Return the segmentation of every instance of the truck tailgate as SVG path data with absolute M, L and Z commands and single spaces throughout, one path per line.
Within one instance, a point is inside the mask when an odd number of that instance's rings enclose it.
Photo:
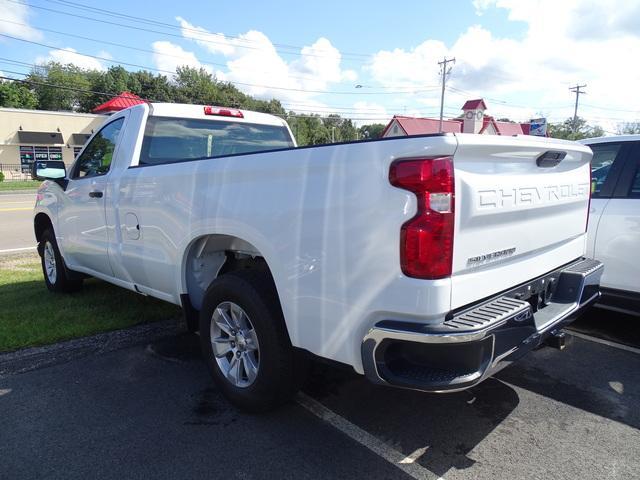
M 579 144 L 546 138 L 489 136 L 460 134 L 454 159 L 456 196 L 451 308 L 455 309 L 507 289 L 550 271 L 583 255 L 585 246 L 585 235 L 589 199 L 591 150 Z M 547 153 L 548 163 L 539 160 Z M 555 166 L 554 157 L 563 157 Z

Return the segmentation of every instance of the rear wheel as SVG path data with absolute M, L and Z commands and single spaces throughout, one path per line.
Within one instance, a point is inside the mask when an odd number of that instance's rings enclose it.
M 47 288 L 53 292 L 71 292 L 79 290 L 82 285 L 82 278 L 74 278 L 74 273 L 66 269 L 56 241 L 55 236 L 52 230 L 48 229 L 43 232 L 39 245 L 39 251 L 41 258 L 41 263 L 45 281 Z
M 288 401 L 296 391 L 299 377 L 294 359 L 295 354 L 288 336 L 280 306 L 273 282 L 268 272 L 258 269 L 244 269 L 225 274 L 213 281 L 206 293 L 200 316 L 200 333 L 203 356 L 216 383 L 227 398 L 235 405 L 245 410 L 255 412 L 271 410 Z

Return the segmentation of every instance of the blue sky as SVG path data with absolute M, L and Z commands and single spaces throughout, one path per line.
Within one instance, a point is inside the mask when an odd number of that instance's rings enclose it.
M 325 114 L 336 112 L 364 123 L 385 121 L 393 114 L 436 116 L 439 105 L 439 58 L 456 56 L 456 62 L 448 79 L 445 107 L 446 116 L 458 115 L 461 104 L 468 98 L 484 97 L 490 107 L 487 113 L 523 121 L 541 114 L 556 122 L 572 115 L 573 98 L 568 88 L 577 82 L 589 85 L 580 114 L 612 131 L 620 121 L 637 120 L 640 99 L 630 86 L 640 80 L 640 68 L 625 59 L 628 53 L 640 49 L 639 25 L 640 7 L 637 2 L 576 0 L 481 0 L 379 2 L 348 1 L 302 2 L 215 1 L 95 2 L 88 0 L 0 0 L 0 33 L 48 46 L 0 37 L 0 72 L 17 78 L 30 67 L 10 61 L 28 64 L 54 60 L 103 69 L 118 63 L 138 64 L 170 75 L 179 64 L 199 65 L 256 97 L 281 99 L 288 109 Z M 99 9 L 168 24 L 160 25 L 114 15 Z M 103 20 L 98 22 L 72 16 L 79 15 Z M 145 51 L 114 46 L 111 41 Z M 79 53 L 97 56 L 101 59 L 83 56 Z

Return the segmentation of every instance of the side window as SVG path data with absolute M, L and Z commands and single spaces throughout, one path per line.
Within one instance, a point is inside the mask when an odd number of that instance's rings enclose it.
M 125 118 L 119 118 L 106 126 L 97 133 L 81 154 L 77 161 L 72 178 L 80 178 L 104 175 L 109 171 L 118 137 Z
M 595 144 L 590 146 L 593 152 L 593 156 L 591 164 L 591 190 L 592 196 L 597 198 L 601 193 L 606 180 L 612 168 L 613 164 L 621 149 L 623 143 L 607 143 L 605 144 Z

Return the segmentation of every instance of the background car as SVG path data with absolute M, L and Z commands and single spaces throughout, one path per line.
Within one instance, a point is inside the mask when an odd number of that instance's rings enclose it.
M 619 310 L 640 316 L 640 135 L 627 135 L 586 139 L 580 142 L 587 145 L 593 149 L 591 188 L 592 192 L 588 230 L 588 255 L 605 263 L 605 269 L 601 282 L 603 296 L 600 305 L 610 309 Z

